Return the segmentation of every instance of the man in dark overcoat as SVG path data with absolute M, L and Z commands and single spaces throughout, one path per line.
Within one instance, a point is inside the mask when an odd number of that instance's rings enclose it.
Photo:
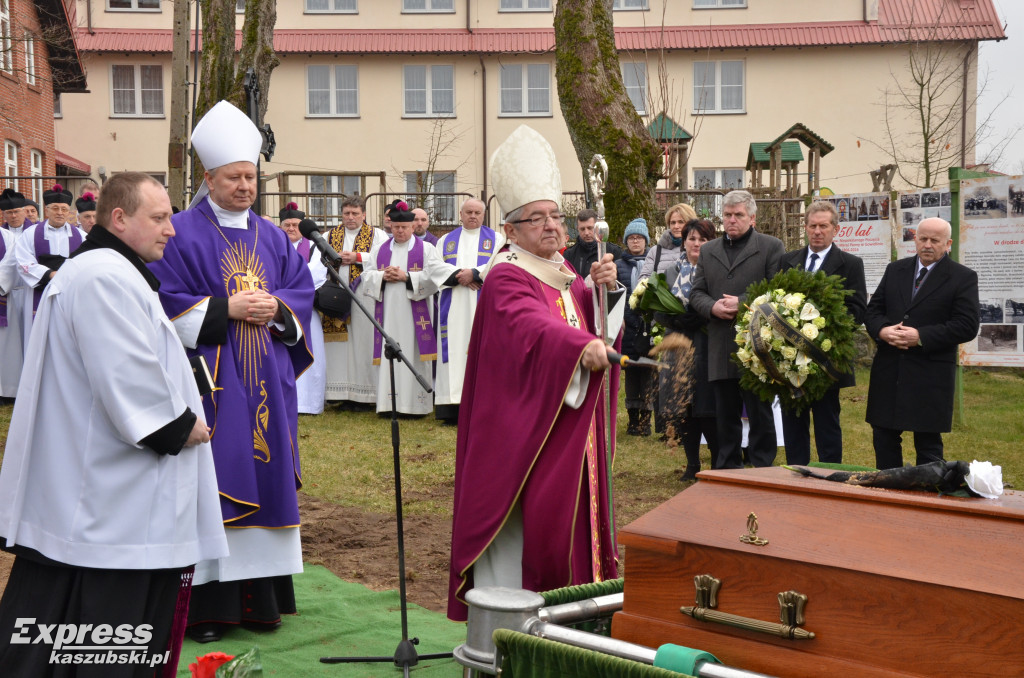
M 843 278 L 843 286 L 853 293 L 845 298 L 846 308 L 858 326 L 863 321 L 867 300 L 863 260 L 843 250 L 833 242 L 838 230 L 838 214 L 831 202 L 819 201 L 811 204 L 805 212 L 805 227 L 808 246 L 783 255 L 780 267 L 782 271 L 795 268 L 812 273 L 822 271 L 828 276 L 837 275 Z M 810 423 L 813 414 L 815 441 L 819 462 L 842 463 L 843 442 L 840 421 L 841 407 L 839 397 L 839 389 L 856 385 L 853 371 L 841 375 L 839 380 L 828 389 L 820 400 L 798 414 L 783 411 L 782 420 L 787 464 L 804 465 L 810 463 Z
M 749 424 L 749 459 L 754 466 L 771 466 L 777 451 L 777 441 L 771 405 L 760 400 L 755 394 L 740 387 L 738 365 L 729 358 L 737 349 L 734 324 L 737 312 L 746 299 L 746 290 L 750 284 L 773 277 L 777 273 L 785 248 L 780 239 L 755 231 L 756 204 L 749 191 L 737 190 L 724 195 L 722 213 L 723 237 L 707 243 L 701 248 L 689 302 L 697 312 L 708 319 L 708 378 L 714 393 L 719 444 L 716 468 L 742 468 L 742 407 L 746 406 Z
M 979 294 L 977 273 L 954 261 L 946 254 L 952 244 L 950 224 L 938 217 L 920 221 L 915 238 L 916 256 L 889 264 L 867 308 L 865 327 L 878 346 L 871 371 L 866 419 L 872 426 L 877 468 L 881 469 L 902 467 L 902 431 L 913 431 L 917 465 L 943 459 L 942 433 L 951 430 L 958 346 L 975 338 L 979 328 Z

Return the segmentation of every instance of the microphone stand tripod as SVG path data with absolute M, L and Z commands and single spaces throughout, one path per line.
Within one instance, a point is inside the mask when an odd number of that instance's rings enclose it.
M 400 442 L 394 366 L 396 358 L 403 362 L 427 393 L 433 392 L 430 384 L 415 370 L 397 342 L 391 337 L 340 276 L 334 263 L 326 255 L 321 258 L 330 278 L 346 291 L 352 302 L 370 321 L 384 339 L 384 355 L 388 361 L 390 373 L 391 401 L 391 431 L 395 484 L 395 500 L 396 510 L 401 623 L 402 638 L 393 656 L 345 657 L 320 657 L 320 663 L 379 663 L 393 661 L 396 667 L 402 668 L 404 678 L 409 678 L 410 666 L 415 666 L 420 658 L 427 659 L 448 658 L 454 656 L 452 652 L 422 655 L 418 655 L 415 647 L 419 642 L 418 638 L 409 638 L 408 627 L 402 493 L 400 451 Z

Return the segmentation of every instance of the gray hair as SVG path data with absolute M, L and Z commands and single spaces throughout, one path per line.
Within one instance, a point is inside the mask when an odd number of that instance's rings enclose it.
M 513 223 L 521 219 L 523 211 L 525 206 L 521 206 L 514 209 L 505 216 L 505 223 Z
M 830 221 L 833 226 L 838 226 L 838 213 L 835 207 L 831 202 L 819 200 L 812 203 L 807 208 L 805 212 L 805 225 L 809 219 L 811 214 L 818 212 L 828 212 L 830 215 Z
M 743 205 L 748 215 L 752 217 L 756 216 L 757 207 L 756 202 L 752 195 L 747 190 L 733 190 L 725 195 L 723 201 L 723 208 L 739 205 Z

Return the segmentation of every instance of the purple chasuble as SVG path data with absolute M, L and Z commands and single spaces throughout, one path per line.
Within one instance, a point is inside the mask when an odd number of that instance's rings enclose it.
M 436 359 L 436 342 L 427 299 L 420 300 L 409 300 L 411 309 L 420 360 L 424 362 Z M 420 239 L 412 238 L 407 260 L 408 272 L 423 271 L 424 247 Z M 379 271 L 391 264 L 393 237 L 380 246 L 376 262 Z M 374 364 L 380 364 L 383 339 L 379 331 L 374 329 Z M 375 305 L 375 319 L 383 327 L 383 301 L 377 301 Z
M 439 317 L 439 325 L 442 350 L 442 362 L 448 363 L 448 320 L 453 292 L 453 288 L 444 288 L 440 294 Z M 485 226 L 480 226 L 479 245 L 477 256 L 477 266 L 485 265 L 494 254 L 495 235 L 493 230 Z M 446 236 L 442 256 L 445 262 L 457 267 L 458 251 L 458 246 L 463 227 L 459 226 Z M 480 289 L 477 293 L 479 299 Z
M 536 592 L 593 581 L 595 565 L 605 579 L 617 577 L 615 538 L 609 521 L 606 455 L 604 436 L 597 436 L 596 447 L 600 563 L 592 563 L 588 480 L 586 470 L 587 441 L 593 424 L 602 432 L 608 408 L 603 404 L 602 372 L 592 373 L 582 407 L 573 410 L 563 400 L 584 349 L 595 335 L 567 324 L 558 292 L 518 266 L 502 262 L 490 270 L 474 318 L 458 425 L 448 608 L 449 619 L 466 620 L 465 592 L 473 587 L 472 566 L 496 536 L 517 502 L 523 514 L 522 587 Z M 578 276 L 569 288 L 579 317 L 585 326 L 593 326 L 593 298 Z M 617 393 L 619 368 L 614 366 L 609 373 L 611 393 Z
M 39 223 L 34 231 L 34 243 L 35 256 L 38 262 L 40 256 L 51 256 L 50 242 L 45 236 L 45 229 L 50 227 L 45 221 Z M 75 252 L 82 242 L 82 237 L 80 232 L 76 227 L 66 225 L 70 230 L 68 249 L 69 255 Z M 38 307 L 44 288 L 37 287 L 33 291 L 33 313 L 38 310 Z
M 211 437 L 224 522 L 229 527 L 289 527 L 299 525 L 297 490 L 301 485 L 297 437 L 298 418 L 295 380 L 313 361 L 307 342 L 314 290 L 306 263 L 279 228 L 248 210 L 248 229 L 221 228 L 206 198 L 194 208 L 171 217 L 177 234 L 169 241 L 162 259 L 148 266 L 161 282 L 159 293 L 163 307 L 172 320 L 187 313 L 208 298 L 226 298 L 240 290 L 261 288 L 276 298 L 298 319 L 303 336 L 294 346 L 288 346 L 267 326 L 228 319 L 226 336 L 213 338 L 187 353 L 205 355 L 219 390 L 203 397 L 205 420 L 212 429 Z

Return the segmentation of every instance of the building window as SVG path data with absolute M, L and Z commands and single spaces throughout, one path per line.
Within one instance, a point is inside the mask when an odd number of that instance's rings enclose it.
M 647 94 L 647 62 L 626 62 L 621 64 L 623 82 L 630 99 L 635 109 L 638 114 L 646 114 Z
M 648 0 L 614 0 L 613 5 L 613 10 L 648 10 Z
M 54 118 L 62 118 L 62 100 L 60 94 L 54 93 Z
M 247 0 L 236 0 L 236 13 L 244 14 Z
M 707 169 L 695 169 L 693 173 L 694 182 L 693 186 L 695 190 L 702 191 L 719 189 L 728 190 L 740 189 L 744 187 L 744 177 L 745 171 L 741 169 L 725 168 L 709 168 Z M 694 207 L 699 215 L 708 214 L 717 215 L 721 213 L 723 195 L 697 195 L 694 199 Z
M 416 171 L 405 173 L 406 190 L 409 194 L 426 193 L 431 195 L 406 195 L 406 201 L 411 209 L 419 207 L 427 211 L 430 216 L 430 223 L 438 225 L 455 225 L 457 221 L 456 199 L 455 192 L 455 172 L 434 172 Z
M 312 65 L 307 67 L 307 115 L 312 116 L 336 116 L 355 117 L 359 115 L 358 102 L 358 73 L 356 65 L 337 65 L 332 67 L 325 65 Z
M 403 0 L 402 12 L 455 12 L 454 0 Z
M 747 5 L 747 0 L 693 0 L 693 8 L 697 9 L 708 8 L 732 8 L 736 7 L 745 8 Z
M 115 117 L 147 117 L 145 116 L 162 117 L 164 113 L 163 104 L 163 71 L 161 65 L 111 65 L 112 110 Z
M 26 81 L 28 85 L 36 85 L 36 69 L 35 46 L 35 36 L 27 31 L 24 35 L 25 45 L 25 55 Z
M 309 13 L 358 13 L 357 0 L 305 0 L 305 11 Z
M 160 0 L 107 0 L 107 10 L 129 10 L 133 11 L 160 10 Z
M 43 170 L 43 152 L 33 149 L 30 154 L 30 175 L 33 177 L 40 177 L 31 179 L 31 184 L 32 200 L 41 204 L 43 200 L 43 184 L 42 180 Z
M 9 5 L 9 0 L 0 0 L 0 70 L 10 73 L 13 69 L 12 45 L 11 32 L 11 25 Z
M 744 92 L 745 84 L 744 61 L 720 61 L 718 62 L 694 62 L 693 67 L 694 96 L 693 107 L 695 112 L 706 113 L 742 113 L 745 109 Z
M 431 66 L 404 66 L 404 112 L 406 116 L 439 117 L 454 117 L 454 67 L 450 65 L 435 65 Z
M 551 0 L 500 0 L 499 11 L 551 11 Z
M 550 75 L 550 64 L 509 64 L 500 66 L 500 114 L 511 116 L 551 116 Z
M 362 183 L 362 177 L 358 175 L 309 175 L 308 180 L 308 193 L 319 194 L 309 198 L 307 216 L 328 227 L 340 225 L 341 203 L 347 197 L 363 194 Z
M 18 145 L 11 141 L 5 141 L 5 154 L 4 158 L 5 164 L 5 173 L 7 177 L 16 177 L 18 174 Z M 7 185 L 18 191 L 18 179 L 9 179 Z

